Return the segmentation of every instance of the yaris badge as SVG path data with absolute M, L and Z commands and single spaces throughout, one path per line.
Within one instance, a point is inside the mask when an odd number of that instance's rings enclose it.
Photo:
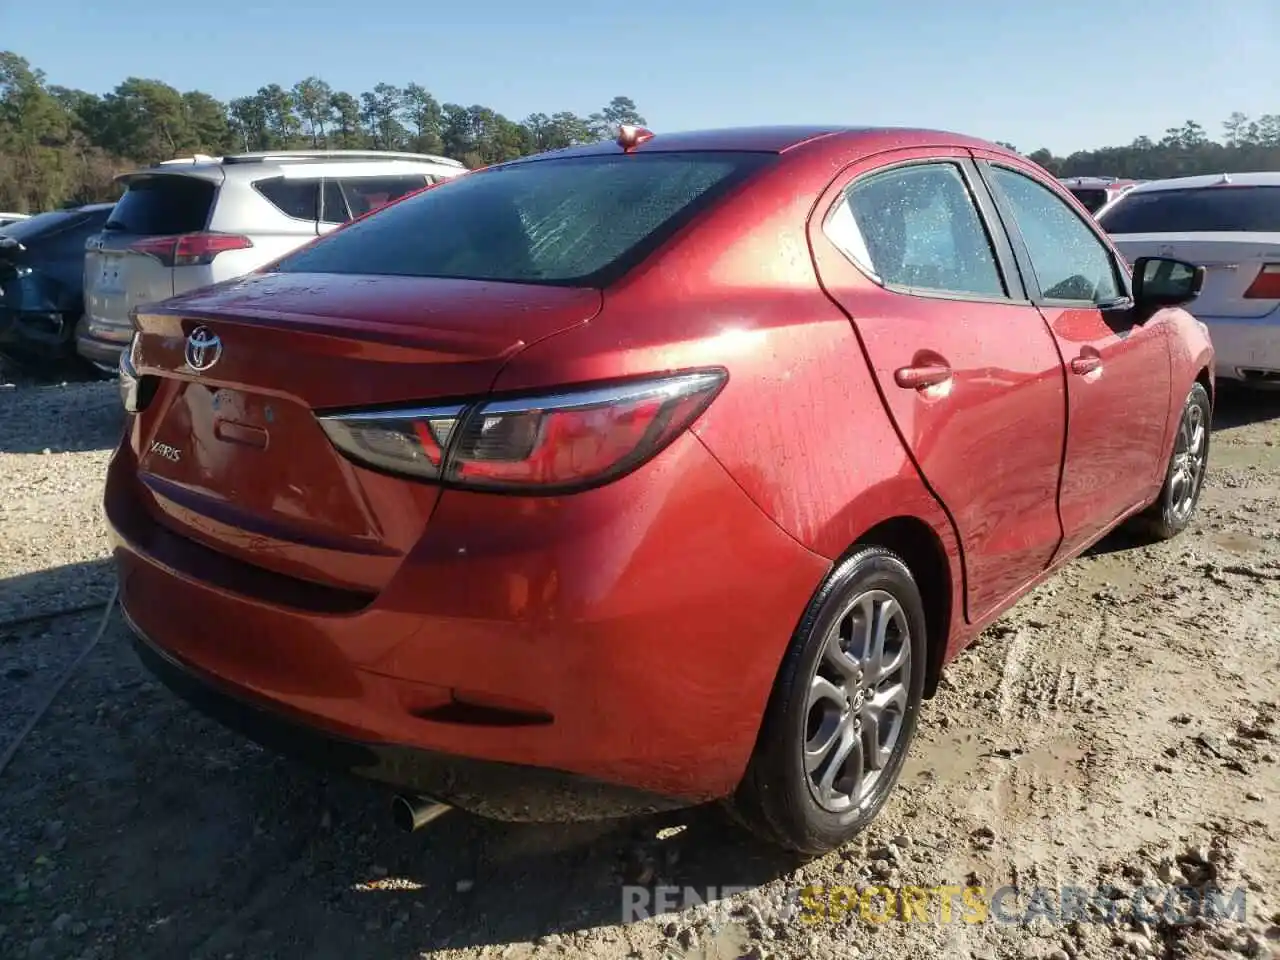
M 222 352 L 222 343 L 219 337 L 205 326 L 199 326 L 187 337 L 185 349 L 185 359 L 188 366 L 195 372 L 203 372 L 211 368 L 220 359 Z

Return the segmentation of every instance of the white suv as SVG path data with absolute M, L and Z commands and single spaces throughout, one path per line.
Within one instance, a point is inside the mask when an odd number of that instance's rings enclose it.
M 130 312 L 138 304 L 156 302 L 193 289 L 239 276 L 267 264 L 344 223 L 411 192 L 468 172 L 460 162 L 444 157 L 376 151 L 281 151 L 169 161 L 119 178 L 126 188 L 102 231 L 86 243 L 84 283 L 85 314 L 77 327 L 77 352 L 112 373 L 133 333 Z

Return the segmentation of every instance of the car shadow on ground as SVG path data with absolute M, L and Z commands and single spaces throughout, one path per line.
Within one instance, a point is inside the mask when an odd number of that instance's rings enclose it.
M 0 913 L 20 952 L 25 938 L 46 936 L 50 918 L 66 914 L 81 933 L 77 951 L 97 942 L 114 956 L 220 958 L 227 956 L 340 958 L 413 957 L 439 949 L 549 942 L 626 919 L 625 905 L 646 902 L 638 887 L 692 888 L 717 900 L 716 887 L 756 888 L 793 870 L 801 861 L 757 843 L 715 807 L 603 822 L 552 825 L 499 823 L 452 811 L 411 836 L 397 830 L 390 819 L 390 789 L 277 757 L 202 716 L 150 677 L 133 652 L 128 629 L 116 608 L 99 640 L 0 775 L 0 860 L 21 866 L 21 900 L 0 880 Z M 33 622 L 12 599 L 59 596 L 77 579 L 85 596 L 101 590 L 108 566 L 104 560 L 0 581 L 8 619 L 0 621 L 0 677 L 21 655 L 28 664 L 57 651 L 60 662 L 29 677 L 28 713 L 54 681 L 101 626 L 104 606 Z M 0 926 L 0 956 L 11 945 Z M 3 727 L 12 739 L 22 717 Z
M 1228 429 L 1274 419 L 1280 419 L 1280 390 L 1272 389 L 1265 390 L 1245 388 L 1227 381 L 1217 380 L 1218 396 L 1214 411 L 1213 430 Z

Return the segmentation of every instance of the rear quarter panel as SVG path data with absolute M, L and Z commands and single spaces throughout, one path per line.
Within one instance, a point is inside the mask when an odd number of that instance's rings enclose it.
M 692 430 L 753 501 L 775 523 L 806 548 L 834 562 L 861 536 L 881 521 L 904 515 L 922 520 L 936 532 L 951 565 L 952 596 L 960 596 L 961 578 L 957 541 L 946 515 L 924 486 L 891 425 L 849 321 L 819 288 L 806 233 L 806 223 L 817 197 L 849 159 L 820 154 L 789 159 L 754 179 L 744 190 L 696 220 L 620 284 L 606 292 L 603 312 L 588 324 L 538 344 L 517 355 L 496 381 L 497 390 L 535 390 L 554 385 L 706 366 L 722 366 L 730 372 L 726 386 Z

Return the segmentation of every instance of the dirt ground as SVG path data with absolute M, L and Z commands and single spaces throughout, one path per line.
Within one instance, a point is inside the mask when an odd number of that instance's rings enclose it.
M 937 698 L 927 705 L 903 781 L 872 831 L 846 849 L 804 865 L 761 849 L 711 811 L 574 827 L 495 824 L 452 812 L 413 838 L 394 832 L 381 790 L 283 762 L 205 720 L 150 680 L 130 652 L 118 614 L 0 775 L 0 958 L 416 958 L 544 957 L 833 958 L 861 957 L 1062 958 L 1268 956 L 1280 939 L 1280 398 L 1227 396 L 1219 409 L 1207 485 L 1196 527 L 1172 543 L 1145 547 L 1114 536 L 1026 599 L 953 664 Z M 113 383 L 0 388 L 0 757 L 99 628 L 112 583 L 98 506 L 101 477 L 119 426 Z M 876 898 L 851 911 L 814 912 L 813 903 L 838 904 L 878 886 L 1020 888 L 1001 916 L 1017 920 L 1033 888 L 1113 888 L 1114 923 L 1100 900 L 1074 919 L 1041 916 L 1030 923 L 941 917 L 938 899 L 923 920 L 885 919 Z M 1152 909 L 1133 916 L 1133 892 L 1146 883 L 1162 898 L 1171 886 L 1212 887 L 1243 897 L 1243 913 L 1185 923 Z M 622 924 L 626 884 L 748 888 L 711 905 Z M 787 897 L 812 884 L 799 912 Z

